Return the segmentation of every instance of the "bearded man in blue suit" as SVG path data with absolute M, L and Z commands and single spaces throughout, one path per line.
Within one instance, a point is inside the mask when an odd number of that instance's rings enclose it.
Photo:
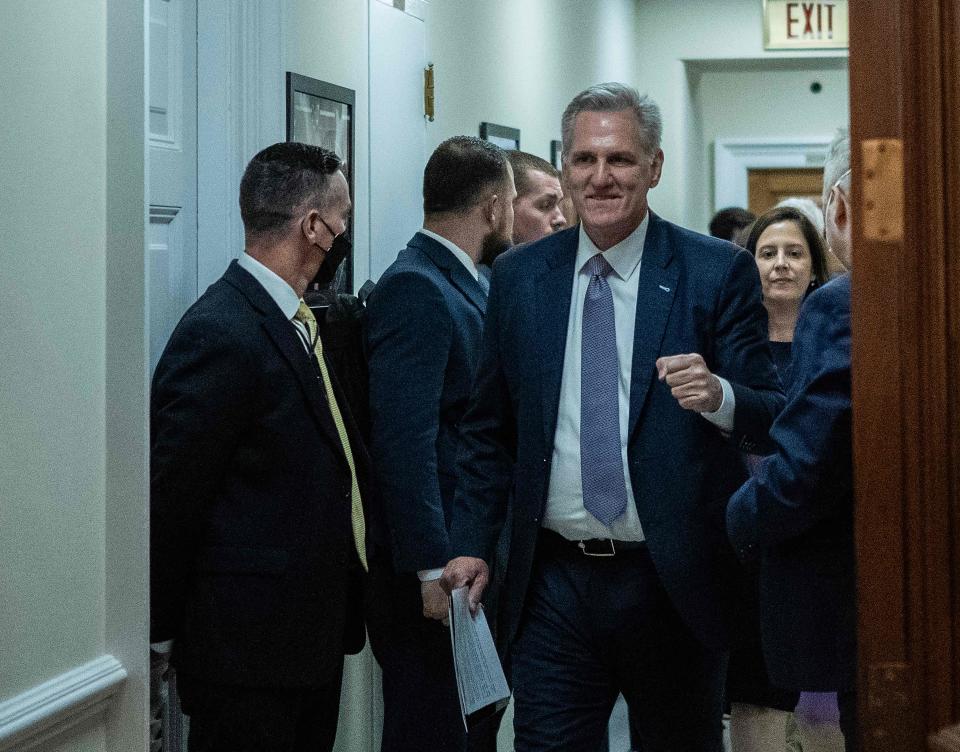
M 597 750 L 616 696 L 622 692 L 631 706 L 646 752 L 718 751 L 721 737 L 721 697 L 735 558 L 722 529 L 726 498 L 745 478 L 737 446 L 762 440 L 783 400 L 767 343 L 758 272 L 750 256 L 728 243 L 679 228 L 648 211 L 647 192 L 659 182 L 663 161 L 660 112 L 656 104 L 624 84 L 595 85 L 575 97 L 563 115 L 564 174 L 583 224 L 505 253 L 494 266 L 477 379 L 461 432 L 458 485 L 450 536 L 452 558 L 443 575 L 446 589 L 469 585 L 471 603 L 476 605 L 489 577 L 487 567 L 513 491 L 510 561 L 501 602 L 501 625 L 510 644 L 517 750 Z

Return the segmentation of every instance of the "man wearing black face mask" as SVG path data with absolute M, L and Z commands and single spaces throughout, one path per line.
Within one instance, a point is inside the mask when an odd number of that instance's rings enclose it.
M 278 143 L 258 153 L 248 165 L 240 185 L 240 207 L 245 229 L 246 250 L 182 317 L 157 366 L 151 394 L 151 635 L 153 642 L 173 640 L 171 663 L 177 669 L 183 709 L 190 717 L 190 751 L 331 750 L 336 733 L 344 652 L 357 652 L 364 643 L 361 585 L 377 523 L 367 454 L 317 333 L 317 321 L 301 298 L 347 224 L 351 204 L 339 157 L 325 149 L 298 143 Z
M 370 448 L 390 530 L 389 551 L 371 556 L 371 575 L 378 612 L 369 622 L 373 650 L 383 669 L 384 723 L 382 752 L 431 749 L 452 752 L 467 749 L 452 665 L 450 639 L 444 627 L 422 615 L 428 607 L 442 607 L 448 598 L 437 581 L 448 556 L 448 527 L 453 497 L 460 422 L 467 405 L 479 353 L 488 284 L 476 267 L 485 254 L 510 246 L 515 192 L 512 172 L 504 151 L 475 137 L 460 136 L 445 141 L 434 151 L 424 171 L 424 225 L 383 275 L 369 299 L 365 322 L 365 341 L 369 372 L 371 433 Z M 475 749 L 476 737 L 471 733 L 471 749 Z

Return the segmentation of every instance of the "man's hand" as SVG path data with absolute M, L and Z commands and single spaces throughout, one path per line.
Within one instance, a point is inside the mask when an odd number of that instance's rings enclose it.
M 671 387 L 671 392 L 682 408 L 702 413 L 712 413 L 719 409 L 723 401 L 723 390 L 719 380 L 707 367 L 701 355 L 695 353 L 661 357 L 656 362 L 659 380 Z
M 423 613 L 424 617 L 441 621 L 446 622 L 448 614 L 448 608 L 449 596 L 441 586 L 440 579 L 435 579 L 421 582 L 421 592 L 423 604 Z
M 482 595 L 489 581 L 489 571 L 486 562 L 481 559 L 472 557 L 458 557 L 448 563 L 440 579 L 441 586 L 448 593 L 461 587 L 469 586 L 468 597 L 471 613 L 476 616 Z

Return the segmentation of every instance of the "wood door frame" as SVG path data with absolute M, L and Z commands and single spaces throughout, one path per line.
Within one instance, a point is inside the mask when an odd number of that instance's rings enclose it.
M 956 334 L 960 329 L 960 223 L 950 213 L 947 197 L 960 195 L 960 158 L 951 147 L 960 137 L 960 69 L 956 51 L 960 41 L 960 0 L 934 0 L 920 5 L 908 0 L 850 0 L 851 157 L 854 179 L 853 365 L 854 467 L 856 482 L 856 535 L 858 568 L 859 706 L 862 745 L 864 751 L 960 750 L 960 597 L 960 552 L 954 541 L 960 529 L 960 395 L 960 361 Z M 864 235 L 864 141 L 878 138 L 901 139 L 903 144 L 904 235 L 896 242 L 869 241 Z

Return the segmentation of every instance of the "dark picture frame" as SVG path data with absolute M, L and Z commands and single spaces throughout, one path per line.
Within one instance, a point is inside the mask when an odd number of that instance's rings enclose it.
M 292 72 L 286 72 L 286 141 L 295 141 L 320 146 L 335 152 L 343 159 L 342 171 L 348 182 L 351 201 L 355 203 L 355 92 L 350 89 Z M 335 270 L 321 268 L 317 278 L 308 286 L 308 294 L 314 297 L 331 298 L 331 293 L 353 293 L 353 253 L 348 253 Z M 352 214 L 345 234 L 352 240 L 354 224 Z
M 558 171 L 562 169 L 562 142 L 559 140 L 550 140 L 550 162 Z
M 520 150 L 520 131 L 519 129 L 481 121 L 479 129 L 480 138 L 496 145 L 504 149 L 513 150 Z

